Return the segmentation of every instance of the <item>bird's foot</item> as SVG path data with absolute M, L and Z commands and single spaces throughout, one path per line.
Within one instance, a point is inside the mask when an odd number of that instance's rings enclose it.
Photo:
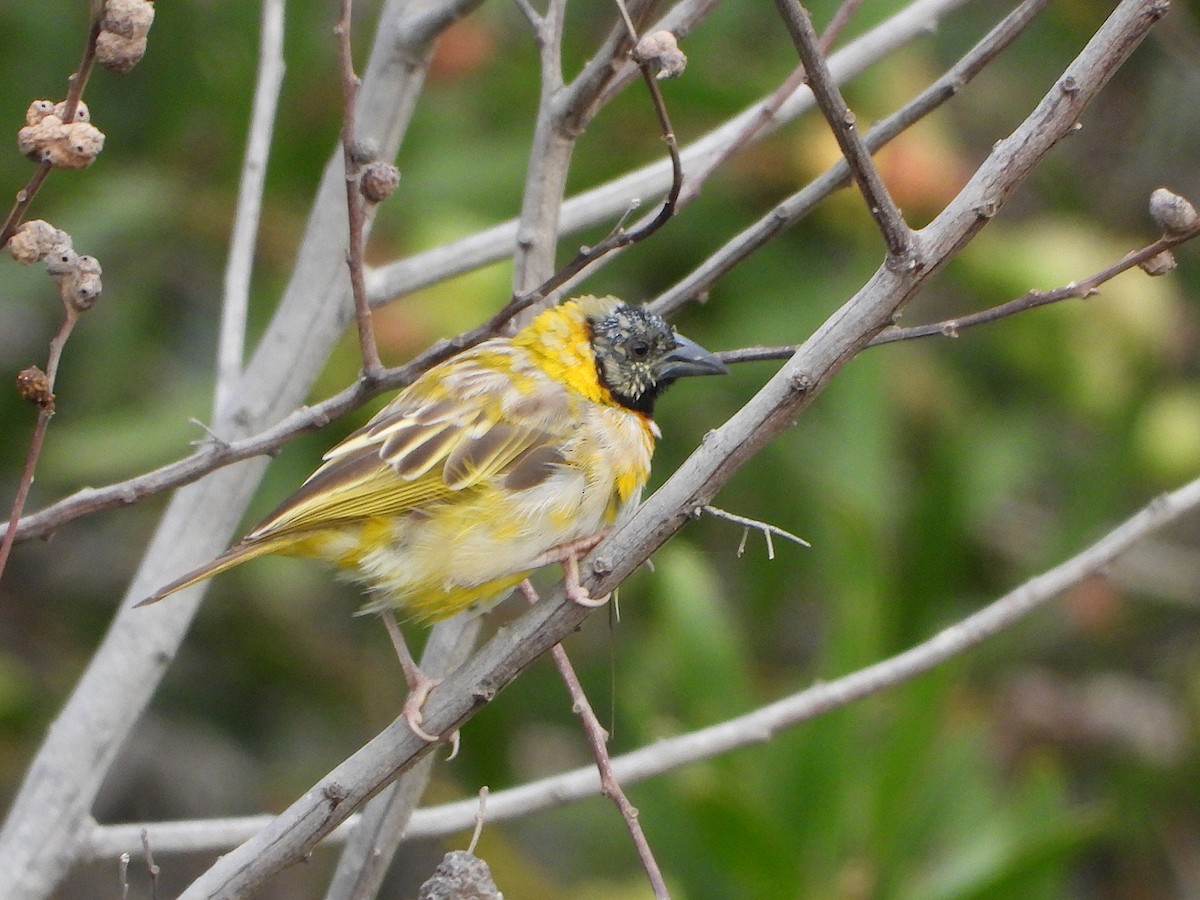
M 567 599 L 580 606 L 591 608 L 602 606 L 609 601 L 611 593 L 599 598 L 593 598 L 584 586 L 580 583 L 579 558 L 594 549 L 609 533 L 611 529 L 606 529 L 593 535 L 553 547 L 532 563 L 531 568 L 536 568 L 554 561 L 562 565 L 564 572 L 564 589 Z
M 440 683 L 440 679 L 433 679 L 426 676 L 415 667 L 410 674 L 406 669 L 405 676 L 409 686 L 409 692 L 401 711 L 402 716 L 416 735 L 427 742 L 432 743 L 439 741 L 440 737 L 427 731 L 422 727 L 423 717 L 423 707 L 431 690 Z

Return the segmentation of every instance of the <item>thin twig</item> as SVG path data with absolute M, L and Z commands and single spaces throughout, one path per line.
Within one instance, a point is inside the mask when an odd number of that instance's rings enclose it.
M 481 835 L 485 817 L 486 806 L 489 793 L 489 789 L 486 785 L 480 788 L 478 796 L 478 807 L 475 816 L 475 826 L 469 843 L 467 848 L 467 852 L 474 854 L 476 848 Z
M 233 389 L 242 372 L 255 244 L 259 223 L 270 147 L 284 72 L 283 43 L 285 0 L 263 0 L 258 68 L 250 122 L 225 275 L 217 358 L 217 386 L 214 402 L 214 419 L 231 399 Z
M 677 201 L 683 186 L 683 167 L 678 145 L 660 89 L 648 62 L 639 62 L 638 67 L 648 88 L 668 152 L 672 174 L 671 185 L 658 211 L 643 224 L 632 231 L 623 229 L 624 217 L 606 236 L 596 243 L 580 249 L 572 259 L 535 287 L 517 294 L 496 315 L 487 325 L 498 329 L 506 322 L 526 309 L 543 300 L 601 259 L 615 251 L 645 240 L 665 224 L 675 213 Z M 624 0 L 616 0 L 630 42 L 636 44 L 638 37 Z M 557 47 L 559 41 L 543 38 L 543 54 Z M 531 237 L 517 242 L 523 253 L 525 245 L 531 243 Z M 543 33 L 548 25 L 540 19 L 536 24 Z M 558 66 L 557 50 L 553 57 L 553 65 Z M 582 113 L 576 112 L 575 117 L 586 122 Z
M 861 4 L 863 0 L 843 0 L 820 36 L 817 47 L 822 54 L 828 54 L 839 36 Z
M 868 347 L 934 336 L 957 337 L 963 330 L 988 324 L 1048 305 L 1074 299 L 1087 299 L 1099 293 L 1099 287 L 1113 278 L 1171 249 L 1200 236 L 1200 226 L 1191 230 L 1168 237 L 1164 236 L 1085 278 L 1048 291 L 1033 289 L 1018 297 L 981 311 L 922 325 L 908 326 L 889 325 L 871 340 Z M 796 352 L 798 345 L 741 348 L 716 354 L 727 364 L 786 359 Z
M 447 244 L 368 270 L 372 304 L 383 305 L 422 287 L 508 257 L 519 238 L 517 220 L 508 220 Z M 970 0 L 915 0 L 833 54 L 829 63 L 841 81 L 849 80 L 879 59 L 936 28 L 941 19 Z M 561 211 L 560 236 L 608 221 L 626 209 L 631 197 L 649 198 L 664 195 L 670 185 L 670 167 L 666 159 L 636 169 L 566 200 Z M 680 150 L 687 172 L 701 166 L 746 127 L 764 101 L 758 102 Z M 715 0 L 682 0 L 655 27 L 686 34 L 715 4 Z M 775 129 L 811 108 L 811 95 L 798 93 L 788 99 L 762 134 Z M 597 56 L 591 63 L 608 66 L 610 59 Z
M 354 70 L 351 43 L 351 21 L 353 0 L 342 0 L 340 18 L 334 30 L 338 44 L 343 100 L 343 122 L 341 135 L 345 170 L 348 232 L 347 262 L 356 317 L 364 380 L 370 382 L 378 378 L 383 372 L 373 328 L 371 312 L 366 291 L 364 275 L 364 231 L 365 225 L 364 200 L 359 189 L 359 175 L 363 150 L 356 142 L 356 113 L 357 95 L 360 81 Z
M 161 871 L 159 866 L 155 862 L 148 831 L 142 830 L 141 839 L 143 851 L 151 886 L 151 900 L 157 900 L 158 896 L 159 880 Z
M 832 129 L 871 213 L 882 233 L 893 265 L 906 268 L 918 265 L 914 236 L 887 190 L 855 125 L 855 117 L 847 105 L 829 71 L 825 56 L 818 48 L 818 40 L 808 11 L 796 0 L 776 0 L 776 5 L 789 31 L 808 74 L 808 81 L 818 104 Z
M 709 504 L 702 507 L 702 511 L 715 517 L 742 525 L 748 530 L 752 528 L 762 532 L 767 543 L 769 560 L 774 560 L 774 549 L 771 535 L 777 535 L 806 548 L 810 548 L 811 544 L 802 538 L 770 523 L 734 514 Z M 745 536 L 737 552 L 738 558 L 743 555 L 745 543 Z
M 701 187 L 731 158 L 750 144 L 759 133 L 771 123 L 786 100 L 807 81 L 804 65 L 799 64 L 756 111 L 755 116 L 746 122 L 741 132 L 732 139 L 700 169 L 688 177 L 677 203 L 680 208 L 688 204 L 699 195 Z M 846 0 L 839 7 L 820 39 L 818 46 L 822 53 L 828 52 L 862 0 Z
M 1200 226 L 1188 232 L 1162 238 L 1136 251 L 1129 253 L 1121 260 L 1078 282 L 1074 282 L 1050 291 L 1031 290 L 1022 296 L 988 309 L 939 322 L 916 326 L 890 326 L 879 333 L 871 342 L 871 346 L 937 335 L 955 337 L 963 330 L 981 325 L 989 324 L 1026 311 L 1070 299 L 1086 299 L 1098 293 L 1099 286 L 1120 274 L 1168 250 L 1200 235 Z
M 692 272 L 649 304 L 650 308 L 661 315 L 668 315 L 686 303 L 702 295 L 717 281 L 767 242 L 808 215 L 825 197 L 851 182 L 849 163 L 843 157 L 821 175 L 727 242 Z M 864 137 L 867 147 L 873 152 L 952 98 L 1022 33 L 1048 4 L 1049 0 L 1025 0 L 967 52 L 948 70 L 915 98 L 871 128 Z
M 0 576 L 3 575 L 16 536 L 16 532 L 33 479 L 47 429 L 54 410 L 52 398 L 61 354 L 78 318 L 78 313 L 67 305 L 60 329 L 50 341 L 46 378 L 49 401 L 41 406 L 30 441 L 24 465 L 0 548 Z M 69 123 L 73 120 L 94 63 L 96 42 L 103 16 L 103 5 L 93 1 L 87 41 L 79 67 L 70 77 L 62 120 Z M 18 192 L 17 199 L 0 230 L 0 246 L 4 246 L 13 234 L 51 168 L 50 162 L 42 160 L 22 191 Z
M 637 809 L 631 804 L 613 773 L 607 746 L 608 734 L 597 718 L 563 646 L 559 642 L 551 650 L 551 656 L 571 697 L 573 710 L 579 717 L 595 761 L 601 784 L 601 794 L 611 799 L 620 812 L 632 839 L 657 900 L 668 900 L 669 896 L 661 871 L 641 827 Z M 527 580 L 521 583 L 521 591 L 532 605 L 540 600 L 533 587 Z
M 53 399 L 57 372 L 64 347 L 78 320 L 79 313 L 70 306 L 65 306 L 64 317 L 59 329 L 50 342 L 46 372 L 46 389 L 47 401 L 40 406 L 3 538 L 0 542 L 0 577 L 2 577 L 15 540 L 17 526 L 19 522 L 32 485 L 47 429 L 55 410 Z

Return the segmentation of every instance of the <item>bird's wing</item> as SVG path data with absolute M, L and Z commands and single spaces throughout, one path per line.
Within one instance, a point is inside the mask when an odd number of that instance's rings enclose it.
M 445 499 L 484 480 L 502 477 L 507 488 L 518 490 L 535 486 L 565 461 L 562 446 L 576 428 L 566 387 L 541 373 L 516 372 L 472 359 L 459 358 L 410 386 L 362 428 L 327 453 L 325 463 L 297 491 L 246 537 L 251 540 L 373 518 L 394 516 Z

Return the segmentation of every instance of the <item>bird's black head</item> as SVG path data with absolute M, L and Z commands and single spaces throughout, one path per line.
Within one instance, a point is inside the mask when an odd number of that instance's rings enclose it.
M 678 335 L 664 319 L 641 308 L 622 305 L 602 316 L 590 320 L 593 348 L 600 380 L 623 406 L 652 416 L 656 398 L 678 378 L 697 375 L 724 374 L 727 370 L 717 357 L 695 343 Z

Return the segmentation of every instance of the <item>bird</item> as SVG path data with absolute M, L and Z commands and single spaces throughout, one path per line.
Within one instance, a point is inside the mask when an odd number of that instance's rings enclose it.
M 410 688 L 403 713 L 413 731 L 430 741 L 439 739 L 421 729 L 421 707 L 434 682 L 417 669 L 391 614 L 394 609 L 417 621 L 432 622 L 469 609 L 482 611 L 503 599 L 536 569 L 556 561 L 563 566 L 567 597 L 583 605 L 598 605 L 579 584 L 578 559 L 635 510 L 649 477 L 653 449 L 660 432 L 653 419 L 656 399 L 679 378 L 726 373 L 720 358 L 679 334 L 662 317 L 613 297 L 587 295 L 545 309 L 513 335 L 483 341 L 427 370 L 399 393 L 366 424 L 328 451 L 321 466 L 289 497 L 224 553 L 169 583 L 137 605 L 145 606 L 257 557 L 274 554 L 325 559 L 370 593 L 362 612 L 384 612 Z

